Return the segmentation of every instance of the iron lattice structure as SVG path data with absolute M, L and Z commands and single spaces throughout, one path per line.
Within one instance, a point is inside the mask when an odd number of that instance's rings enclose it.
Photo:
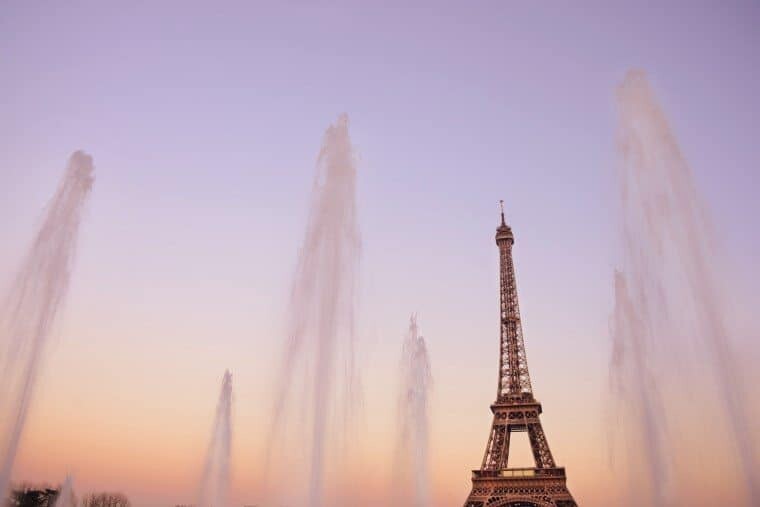
M 528 369 L 522 330 L 512 252 L 515 237 L 505 221 L 502 207 L 501 223 L 497 229 L 495 237 L 500 256 L 500 345 L 499 378 L 496 402 L 491 405 L 493 420 L 481 468 L 472 472 L 472 489 L 465 503 L 465 507 L 578 507 L 566 486 L 565 468 L 556 466 L 539 418 L 542 411 L 542 405 L 534 398 Z M 534 468 L 509 468 L 510 436 L 512 432 L 527 432 L 535 463 Z

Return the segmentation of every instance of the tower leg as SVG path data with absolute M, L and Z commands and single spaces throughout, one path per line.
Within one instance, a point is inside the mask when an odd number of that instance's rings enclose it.
M 528 424 L 528 432 L 532 450 L 537 468 L 552 468 L 555 466 L 554 461 L 545 436 L 544 432 L 540 423 Z

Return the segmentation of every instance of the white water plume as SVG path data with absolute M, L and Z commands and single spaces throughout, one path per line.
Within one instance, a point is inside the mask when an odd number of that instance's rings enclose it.
M 394 471 L 394 505 L 410 507 L 427 507 L 431 506 L 429 467 L 429 429 L 430 421 L 429 406 L 432 378 L 428 354 L 424 338 L 419 335 L 416 317 L 413 313 L 410 319 L 408 332 L 403 343 L 400 367 L 400 383 L 398 399 L 397 429 Z
M 52 329 L 67 294 L 74 257 L 82 211 L 93 184 L 93 169 L 92 157 L 78 150 L 71 155 L 62 180 L 48 207 L 44 220 L 0 308 L 0 427 L 2 431 L 0 462 L 0 498 L 6 498 L 14 462 Z
M 288 315 L 288 333 L 277 387 L 269 446 L 276 439 L 283 425 L 288 406 L 295 408 L 300 416 L 298 431 L 307 435 L 305 445 L 310 453 L 310 467 L 307 498 L 308 507 L 318 507 L 324 504 L 325 470 L 328 451 L 328 428 L 345 427 L 358 397 L 358 382 L 354 357 L 355 338 L 354 327 L 355 298 L 360 247 L 359 229 L 356 217 L 356 162 L 348 131 L 348 116 L 342 115 L 326 130 L 318 159 L 311 199 L 310 213 L 293 280 Z M 305 391 L 303 403 L 292 403 L 294 383 Z
M 228 507 L 228 501 L 230 477 L 230 464 L 232 425 L 231 421 L 232 401 L 232 376 L 229 370 L 226 370 L 223 377 L 209 445 L 201 479 L 198 503 L 196 507 Z
M 647 477 L 634 477 L 636 498 L 629 498 L 630 504 L 660 506 L 682 504 L 695 495 L 693 486 L 701 481 L 698 477 L 680 483 L 677 476 L 704 472 L 707 468 L 678 462 L 684 454 L 696 453 L 715 437 L 710 430 L 725 426 L 729 437 L 719 440 L 737 460 L 747 491 L 748 505 L 760 505 L 760 483 L 754 437 L 744 403 L 742 379 L 728 327 L 726 294 L 722 292 L 720 266 L 712 249 L 716 241 L 690 169 L 643 72 L 630 71 L 618 90 L 621 165 L 619 175 L 622 203 L 624 262 L 615 279 L 615 307 L 612 324 L 613 355 L 609 366 L 614 396 L 619 400 L 621 421 L 630 431 L 641 466 L 631 466 Z M 691 416 L 703 419 L 689 442 L 682 435 L 695 424 Z
M 73 479 L 71 475 L 67 475 L 65 480 L 60 489 L 57 495 L 54 503 L 52 507 L 77 507 L 77 502 L 73 490 Z

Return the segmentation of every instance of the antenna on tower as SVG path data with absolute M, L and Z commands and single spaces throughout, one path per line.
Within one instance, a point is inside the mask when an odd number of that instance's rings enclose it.
M 505 223 L 504 208 L 504 204 L 503 206 L 504 201 L 500 199 L 499 204 L 500 202 L 501 221 L 501 225 L 503 226 L 507 225 Z

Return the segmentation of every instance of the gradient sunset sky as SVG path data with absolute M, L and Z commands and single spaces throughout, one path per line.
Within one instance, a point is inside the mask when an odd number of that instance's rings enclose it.
M 367 506 L 387 506 L 394 428 L 395 372 L 409 315 L 415 311 L 430 351 L 433 375 L 432 436 L 434 505 L 461 506 L 470 488 L 470 470 L 479 466 L 488 435 L 498 364 L 498 257 L 493 238 L 501 198 L 517 239 L 514 251 L 528 360 L 535 393 L 544 406 L 543 424 L 557 463 L 567 468 L 569 488 L 582 506 L 609 506 L 615 491 L 605 423 L 613 272 L 619 258 L 614 89 L 630 67 L 646 69 L 718 229 L 737 347 L 754 382 L 760 381 L 756 315 L 760 282 L 760 150 L 760 57 L 760 6 L 756 3 L 676 2 L 660 7 L 591 2 L 572 8 L 556 3 L 491 2 L 372 7 L 352 3 L 166 2 L 8 2 L 0 8 L 0 288 L 9 285 L 73 150 L 84 149 L 95 158 L 96 180 L 83 225 L 69 299 L 48 355 L 15 468 L 14 479 L 57 484 L 73 472 L 77 490 L 124 490 L 138 507 L 166 506 L 193 500 L 224 368 L 234 373 L 233 501 L 237 505 L 261 502 L 264 442 L 287 315 L 288 293 L 306 221 L 315 162 L 325 128 L 345 111 L 358 155 L 358 209 L 362 246 L 359 332 L 365 403 L 362 432 L 356 437 L 363 465 L 343 482 Z M 732 466 L 716 458 L 707 468 Z M 291 474 L 307 483 L 307 469 Z M 760 416 L 760 395 L 751 409 Z

